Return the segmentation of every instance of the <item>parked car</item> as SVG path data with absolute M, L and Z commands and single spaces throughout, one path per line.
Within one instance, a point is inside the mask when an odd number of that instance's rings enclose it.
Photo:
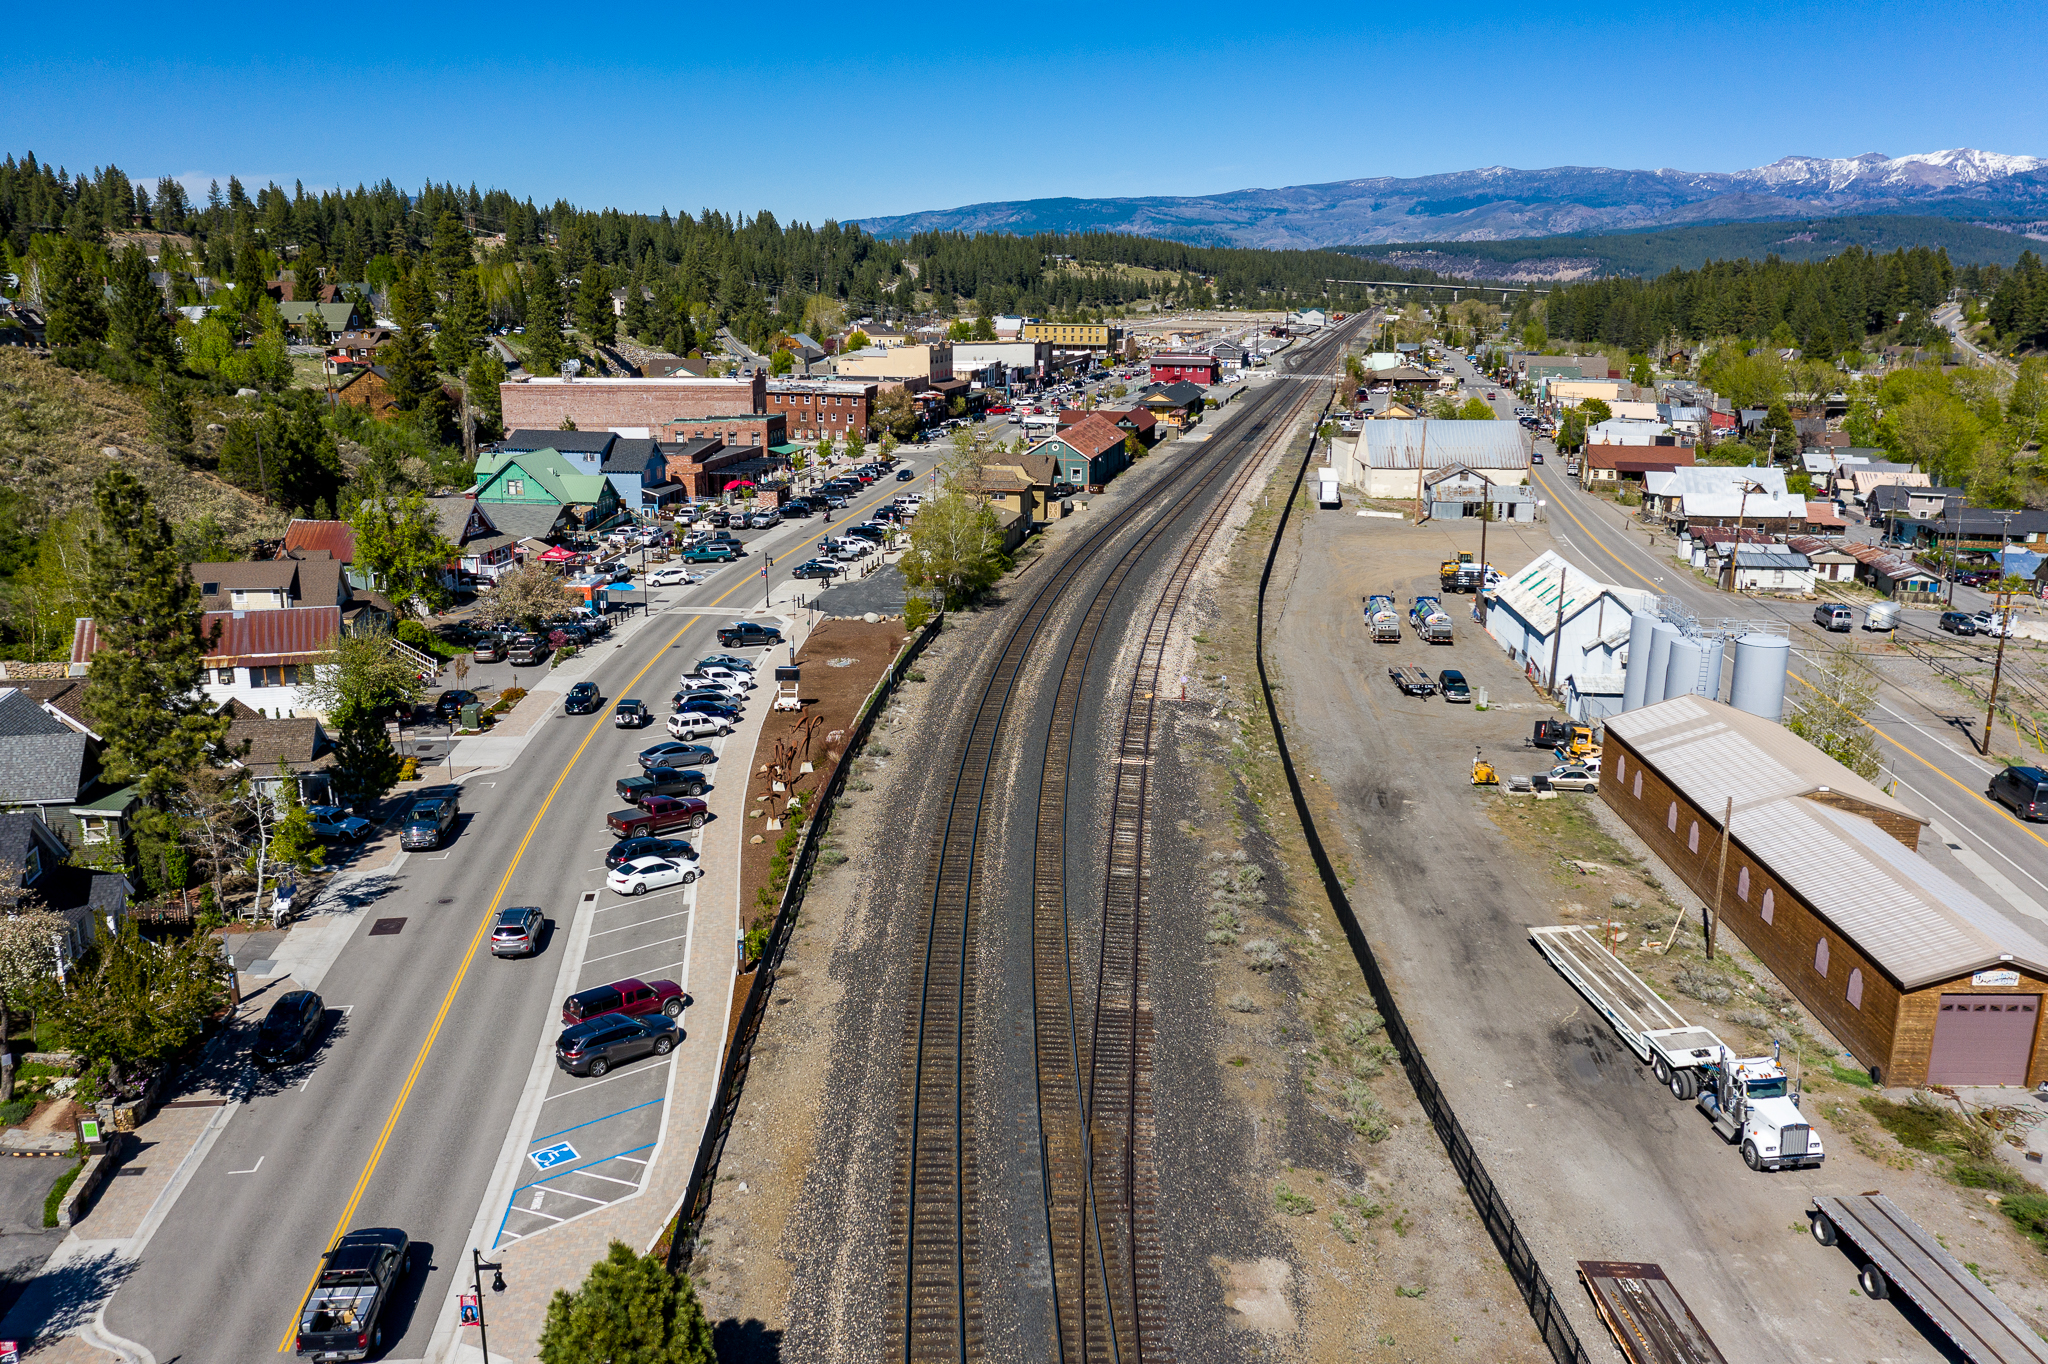
M 1469 684 L 1459 670 L 1447 669 L 1440 672 L 1438 678 L 1438 692 L 1446 702 L 1468 702 L 1472 700 Z
M 1996 802 L 2009 808 L 2023 821 L 2048 820 L 2048 769 L 2031 766 L 2010 766 L 1994 776 L 1987 790 L 1987 795 Z
M 1978 632 L 1975 619 L 1970 613 L 1959 611 L 1945 611 L 1940 615 L 1938 623 L 1940 629 L 1961 636 L 1973 636 Z
M 556 1047 L 557 1067 L 574 1076 L 602 1077 L 615 1066 L 645 1055 L 665 1056 L 672 1051 L 684 1034 L 673 1018 L 657 1015 L 647 1019 L 608 1016 L 567 1028 L 560 1034 Z
M 454 794 L 416 799 L 401 828 L 401 848 L 407 850 L 435 849 L 440 847 L 447 838 L 452 837 L 459 814 L 458 799 Z
M 1852 629 L 1854 622 L 1852 609 L 1848 606 L 1839 604 L 1823 604 L 1815 608 L 1813 614 L 1814 623 L 1829 631 L 1838 632 L 1848 632 Z
M 780 644 L 784 638 L 778 628 L 748 621 L 738 621 L 719 630 L 717 636 L 720 645 L 729 648 Z
M 527 956 L 537 952 L 545 921 L 544 911 L 532 905 L 502 908 L 493 925 L 491 937 L 491 951 L 494 956 Z
M 637 806 L 615 811 L 607 816 L 607 826 L 615 839 L 638 836 L 662 835 L 676 830 L 702 828 L 708 817 L 708 806 L 702 799 L 664 796 L 650 796 L 643 799 Z
M 654 722 L 654 713 L 641 701 L 632 697 L 619 700 L 614 710 L 614 728 L 642 728 Z
M 504 662 L 507 647 L 505 638 L 501 635 L 493 633 L 480 636 L 475 641 L 472 647 L 472 655 L 475 662 L 482 663 Z
M 703 714 L 719 718 L 731 723 L 737 723 L 741 716 L 741 708 L 722 694 L 711 694 L 692 692 L 679 692 L 673 699 L 674 712 Z
M 648 578 L 648 585 L 658 587 L 693 585 L 702 580 L 701 575 L 693 574 L 679 565 L 674 565 L 655 570 Z
M 724 695 L 738 705 L 744 705 L 751 682 L 742 682 L 729 677 L 715 677 L 703 672 L 694 670 L 680 675 L 679 686 L 690 691 L 709 691 Z
M 631 804 L 636 804 L 649 795 L 702 796 L 710 784 L 702 772 L 695 769 L 658 766 L 646 769 L 643 773 L 616 779 L 615 793 L 619 799 Z
M 819 579 L 831 579 L 845 571 L 833 563 L 818 559 L 810 559 L 793 568 L 791 576 L 798 580 Z
M 508 646 L 507 659 L 514 666 L 533 666 L 544 662 L 552 652 L 552 648 L 544 637 L 535 635 L 521 635 L 514 638 Z
M 325 1017 L 322 997 L 311 990 L 294 990 L 285 994 L 276 1001 L 258 1026 L 252 1046 L 252 1058 L 258 1065 L 278 1065 L 301 1058 L 317 1040 L 324 1026 Z
M 675 1018 L 681 1015 L 687 1002 L 684 991 L 675 981 L 663 979 L 648 981 L 637 978 L 627 978 L 580 991 L 569 996 L 562 1007 L 561 1018 L 566 1027 L 612 1015 L 635 1017 L 659 1015 Z
M 743 656 L 728 654 L 712 654 L 700 660 L 698 666 L 700 670 L 712 666 L 722 666 L 750 676 L 755 672 L 755 661 Z
M 324 840 L 353 843 L 360 843 L 370 836 L 374 826 L 366 819 L 355 815 L 346 807 L 323 805 L 308 808 L 314 835 Z
M 596 685 L 587 681 L 574 684 L 565 696 L 564 703 L 564 713 L 571 715 L 587 714 L 598 710 L 602 703 L 602 697 Z
M 1598 779 L 1597 772 L 1583 765 L 1574 763 L 1556 766 L 1547 775 L 1547 779 L 1554 788 L 1562 790 L 1591 791 L 1597 789 Z
M 727 542 L 711 542 L 692 547 L 683 551 L 679 557 L 686 563 L 720 563 L 734 561 L 745 552 L 739 547 Z
M 682 739 L 729 734 L 734 727 L 724 720 L 708 714 L 687 712 L 672 714 L 667 721 L 667 730 L 674 737 Z
M 715 682 L 729 684 L 739 689 L 741 694 L 756 687 L 751 671 L 706 659 L 700 661 L 692 671 L 696 675 L 711 679 Z
M 719 761 L 716 752 L 707 746 L 679 741 L 664 741 L 643 750 L 636 756 L 642 771 L 657 767 L 692 768 Z
M 681 839 L 646 836 L 616 841 L 605 854 L 604 865 L 608 873 L 622 863 L 646 857 L 656 857 L 694 861 L 698 859 L 698 853 L 689 842 Z
M 770 529 L 781 524 L 782 518 L 778 511 L 768 510 L 754 513 L 749 517 L 748 526 L 754 529 Z
M 440 693 L 434 704 L 434 713 L 437 719 L 445 723 L 458 719 L 463 706 L 477 704 L 479 699 L 476 693 L 466 690 L 448 690 Z
M 619 895 L 639 896 L 650 890 L 690 884 L 699 877 L 699 869 L 687 863 L 655 857 L 646 857 L 620 864 L 607 875 L 606 888 Z

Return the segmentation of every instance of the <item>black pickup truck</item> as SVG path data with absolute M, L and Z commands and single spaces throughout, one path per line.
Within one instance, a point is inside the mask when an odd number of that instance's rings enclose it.
M 296 1335 L 296 1356 L 321 1361 L 360 1361 L 381 1346 L 380 1317 L 407 1268 L 409 1240 L 405 1232 L 392 1228 L 371 1228 L 348 1232 L 325 1254 L 315 1286 L 303 1306 Z
M 645 770 L 644 774 L 619 778 L 615 788 L 618 798 L 636 806 L 647 796 L 656 795 L 698 797 L 703 795 L 709 784 L 702 771 L 659 766 Z
M 401 829 L 401 847 L 406 850 L 434 849 L 440 847 L 453 833 L 459 814 L 458 798 L 453 792 L 417 800 L 405 817 Z

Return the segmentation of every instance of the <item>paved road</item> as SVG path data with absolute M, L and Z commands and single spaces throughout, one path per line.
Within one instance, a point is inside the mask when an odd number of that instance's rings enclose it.
M 1990 776 L 2005 765 L 1971 751 L 1983 724 L 1982 712 L 1962 702 L 1939 709 L 1896 687 L 1886 685 L 1869 720 L 1881 739 L 1887 771 L 1897 778 L 1901 797 L 1932 815 L 1945 850 L 2030 932 L 2048 931 L 2048 840 L 2043 827 L 2024 823 L 1983 795 Z M 1668 537 L 1656 550 L 1623 507 L 1580 490 L 1547 440 L 1537 442 L 1547 461 L 1531 470 L 1538 495 L 1548 503 L 1549 526 L 1566 558 L 1600 579 L 1675 597 L 1701 618 L 1736 617 L 1776 622 L 1794 640 L 1794 679 L 1807 678 L 1843 636 L 1821 631 L 1811 623 L 1811 604 L 1751 597 L 1735 598 L 1705 586 L 1670 557 Z M 1907 631 L 1930 636 L 1938 612 L 1930 609 L 1902 612 Z M 1982 594 L 1958 588 L 1957 604 L 1977 609 Z M 1516 400 L 1503 389 L 1495 405 L 1506 413 Z M 1461 358 L 1457 367 L 1469 377 L 1470 368 Z
M 1932 319 L 1950 333 L 1957 346 L 1979 364 L 1993 366 L 2008 377 L 2017 376 L 2017 365 L 1978 346 L 1964 336 L 1964 324 L 1960 303 L 1950 302 L 1942 305 L 1933 312 Z
M 664 736 L 657 730 L 616 731 L 603 711 L 548 720 L 511 768 L 465 778 L 461 832 L 445 851 L 411 854 L 391 871 L 354 883 L 371 908 L 318 986 L 329 1006 L 331 1025 L 317 1053 L 298 1067 L 246 1075 L 246 1096 L 106 1311 L 109 1328 L 164 1360 L 260 1361 L 288 1348 L 298 1308 L 325 1244 L 349 1226 L 399 1225 L 416 1243 L 412 1271 L 384 1326 L 384 1358 L 424 1358 L 453 1276 L 466 1268 L 469 1234 L 525 1088 L 536 1047 L 560 1004 L 561 962 L 582 895 L 601 885 L 602 812 L 616 807 L 612 783 L 635 768 L 633 753 Z M 603 1082 L 561 1082 L 548 1072 L 539 1133 L 570 1141 L 590 1173 L 549 1181 L 536 1210 L 531 1182 L 518 1199 L 525 1234 L 604 1190 L 626 1191 L 642 1134 L 658 1122 L 670 1062 L 637 1061 Z M 777 583 L 817 537 L 815 519 L 746 536 L 757 555 L 685 593 L 657 589 L 654 619 L 609 651 L 591 675 L 607 697 L 668 694 L 675 674 L 715 646 L 714 634 L 750 597 L 769 554 Z M 599 891 L 574 986 L 642 971 L 682 979 L 695 894 L 623 901 Z M 490 917 L 500 904 L 539 904 L 556 930 L 536 959 L 494 960 L 485 941 Z M 684 1025 L 708 1047 L 722 1043 L 720 1020 L 701 1023 L 686 1013 Z M 847 514 L 895 496 L 896 484 L 874 484 Z M 732 857 L 737 834 L 712 827 L 705 846 Z

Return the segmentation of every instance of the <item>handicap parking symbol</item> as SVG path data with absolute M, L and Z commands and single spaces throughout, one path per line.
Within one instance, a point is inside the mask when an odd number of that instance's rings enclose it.
M 547 1170 L 559 1165 L 571 1162 L 578 1158 L 578 1154 L 574 1147 L 566 1142 L 560 1142 L 531 1152 L 530 1157 L 540 1170 Z

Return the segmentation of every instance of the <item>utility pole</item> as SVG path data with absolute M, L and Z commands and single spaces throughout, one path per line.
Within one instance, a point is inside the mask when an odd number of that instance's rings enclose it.
M 1726 802 L 1722 826 L 1715 892 L 1711 915 L 1706 926 L 1706 958 L 1710 961 L 1714 958 L 1715 940 L 1721 908 L 1729 838 L 1729 827 L 1732 820 L 1732 796 Z
M 1555 694 L 1565 608 L 1565 591 L 1567 567 L 1560 559 L 1560 571 L 1559 592 L 1553 636 L 1553 655 L 1549 672 L 1548 689 Z
M 2010 630 L 2010 624 L 2015 593 L 2010 590 L 2012 584 L 2002 577 L 1997 585 L 2001 608 L 1999 637 L 1995 655 L 1994 672 L 1987 703 L 1985 728 L 1979 748 L 1983 756 L 1989 757 L 1991 731 L 1995 718 L 1996 700 L 2002 674 L 2003 653 Z
M 1734 592 L 1737 579 L 1737 557 L 1742 543 L 1743 523 L 1746 518 L 1746 499 L 1752 492 L 1767 493 L 1768 489 L 1754 480 L 1744 480 L 1742 484 L 1734 542 L 1729 554 L 1724 571 L 1725 579 L 1722 590 Z
M 1479 584 L 1475 590 L 1477 595 L 1477 619 L 1481 627 L 1485 628 L 1487 617 L 1486 584 L 1488 567 L 1486 553 L 1487 528 L 1491 518 L 1491 503 L 1490 499 L 1491 481 L 1483 475 L 1479 475 L 1482 481 L 1483 493 L 1481 516 L 1481 536 L 1479 558 Z

